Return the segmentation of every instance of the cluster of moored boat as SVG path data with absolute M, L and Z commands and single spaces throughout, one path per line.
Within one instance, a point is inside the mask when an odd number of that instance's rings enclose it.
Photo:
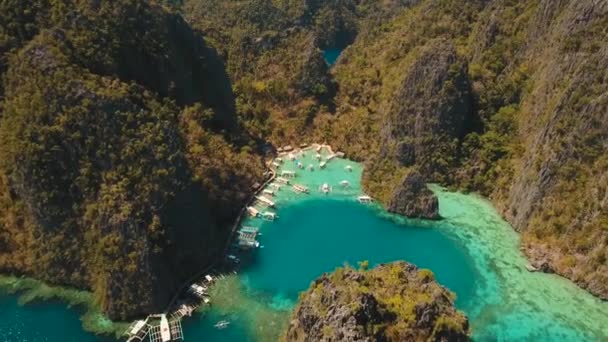
M 185 316 L 191 316 L 194 311 L 201 305 L 210 305 L 210 296 L 208 292 L 209 287 L 215 282 L 215 278 L 207 273 L 204 278 L 191 284 L 187 290 L 188 296 L 181 298 L 177 305 L 175 305 L 171 311 L 158 314 L 151 314 L 142 320 L 137 320 L 132 323 L 125 332 L 127 338 L 127 342 L 142 342 L 147 339 L 151 342 L 175 342 L 183 340 L 183 332 L 181 324 L 181 319 Z M 220 278 L 224 277 L 220 275 Z
M 215 280 L 212 276 L 206 275 L 202 281 L 192 283 L 188 288 L 188 293 L 196 300 L 187 304 L 183 303 L 171 314 L 151 315 L 144 320 L 134 322 L 127 331 L 128 341 L 142 341 L 148 336 L 152 342 L 178 341 L 183 339 L 180 319 L 184 316 L 189 315 L 200 305 L 209 305 L 211 300 L 208 291 L 209 287 Z M 276 209 L 276 204 L 273 198 L 283 187 L 289 186 L 295 193 L 306 194 L 310 193 L 310 189 L 305 185 L 296 183 L 292 184 L 292 180 L 297 177 L 296 171 L 288 170 L 282 170 L 270 185 L 263 189 L 256 195 L 252 204 L 246 207 L 247 212 L 250 216 L 273 222 L 278 217 L 275 212 L 269 210 Z M 242 226 L 237 232 L 236 241 L 234 247 L 245 249 L 263 248 L 257 239 L 261 234 L 258 227 Z M 319 162 L 318 169 L 325 169 L 330 161 L 336 158 L 343 158 L 344 154 L 340 152 L 332 153 L 324 159 L 320 153 L 324 145 L 317 145 L 315 149 L 315 159 Z M 311 163 L 306 167 L 299 161 L 295 159 L 297 155 L 305 153 L 303 149 L 296 153 L 291 146 L 285 146 L 283 150 L 283 156 L 287 153 L 286 157 L 294 162 L 299 169 L 315 170 L 315 166 Z M 325 194 L 332 193 L 333 187 L 328 183 L 324 183 L 319 187 L 319 191 Z M 373 203 L 372 198 L 366 195 L 357 196 L 357 201 L 364 204 Z M 214 326 L 218 329 L 225 329 L 231 324 L 228 320 L 220 320 Z M 284 165 L 283 157 L 278 157 L 271 164 L 278 170 Z M 226 259 L 236 264 L 241 261 L 235 254 L 227 254 Z M 342 180 L 338 185 L 343 188 L 348 188 L 352 185 L 346 180 Z M 353 172 L 352 166 L 348 165 L 343 168 L 348 172 Z M 331 148 L 327 147 L 330 152 Z
M 302 184 L 292 184 L 292 180 L 297 177 L 297 171 L 281 169 L 285 164 L 284 158 L 294 162 L 299 169 L 304 169 L 304 165 L 298 158 L 301 156 L 305 156 L 309 149 L 314 149 L 315 154 L 314 158 L 319 162 L 318 169 L 325 169 L 330 161 L 336 158 L 343 158 L 345 155 L 341 152 L 333 153 L 330 146 L 324 145 L 317 145 L 309 146 L 303 143 L 304 149 L 298 150 L 289 145 L 280 149 L 280 156 L 273 160 L 272 165 L 276 168 L 278 176 L 273 183 L 269 185 L 272 190 L 272 195 L 282 187 L 286 186 L 290 186 L 293 191 L 297 193 L 306 194 L 310 193 L 310 189 L 306 186 Z M 333 187 L 329 183 L 325 183 L 318 187 L 318 191 L 327 195 L 333 191 Z M 356 198 L 361 203 L 371 203 L 372 199 L 366 195 L 362 195 Z M 342 188 L 350 188 L 350 181 L 343 180 L 338 184 Z M 348 172 L 352 172 L 354 168 L 350 165 L 345 165 L 344 170 Z M 327 157 L 323 157 L 322 151 L 325 147 L 330 153 Z M 311 164 L 307 167 L 311 171 L 315 171 L 315 166 Z M 264 190 L 264 193 L 271 194 Z

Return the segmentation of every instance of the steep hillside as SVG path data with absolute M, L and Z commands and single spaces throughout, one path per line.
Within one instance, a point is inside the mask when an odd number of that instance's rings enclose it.
M 333 143 L 353 156 L 368 161 L 364 183 L 368 191 L 387 205 L 394 199 L 395 189 L 411 171 L 419 170 L 429 182 L 437 182 L 469 191 L 477 191 L 493 200 L 516 229 L 522 232 L 524 246 L 534 265 L 565 275 L 597 295 L 608 298 L 608 207 L 608 178 L 607 174 L 608 128 L 606 124 L 607 90 L 608 3 L 604 1 L 463 1 L 423 1 L 382 25 L 364 30 L 343 54 L 334 71 L 339 90 L 336 99 L 337 114 L 320 116 Z
M 461 190 L 478 192 L 491 199 L 523 237 L 524 251 L 541 270 L 558 272 L 605 299 L 608 293 L 608 0 L 336 0 L 262 0 L 228 1 L 214 0 L 146 1 L 5 0 L 0 7 L 0 270 L 33 276 L 47 281 L 92 289 L 101 304 L 114 319 L 160 309 L 180 281 L 213 259 L 227 236 L 226 226 L 253 184 L 262 178 L 263 166 L 256 148 L 267 140 L 277 145 L 325 140 L 365 164 L 364 188 L 391 211 L 413 217 L 437 218 L 437 201 L 423 184 L 432 181 Z M 345 49 L 333 68 L 323 61 L 323 49 Z
M 50 282 L 91 289 L 106 312 L 114 319 L 161 310 L 181 281 L 216 258 L 228 235 L 228 227 L 253 183 L 261 178 L 262 162 L 245 147 L 240 150 L 225 138 L 222 132 L 230 132 L 230 140 L 237 144 L 246 139 L 239 131 L 230 84 L 216 55 L 180 17 L 153 3 L 131 0 L 108 3 L 59 1 L 51 3 L 32 1 L 30 7 L 40 9 L 40 16 L 10 17 L 14 24 L 30 28 L 32 34 L 12 39 L 10 50 L 2 56 L 5 67 L 3 108 L 0 127 L 0 270 L 33 276 Z
M 349 267 L 337 269 L 334 273 L 324 275 L 314 281 L 309 289 L 301 295 L 300 301 L 294 312 L 284 339 L 286 341 L 468 341 L 469 328 L 467 318 L 453 307 L 453 294 L 436 283 L 432 272 L 425 270 L 418 270 L 415 266 L 401 262 L 392 264 L 381 265 L 371 270 L 356 270 Z
M 392 17 L 398 10 L 408 6 L 416 1 L 366 1 L 344 0 L 334 1 L 250 0 L 244 1 L 186 0 L 181 10 L 188 22 L 201 31 L 225 60 L 237 97 L 237 109 L 247 129 L 257 137 L 266 139 L 278 145 L 308 141 L 323 138 L 315 123 L 316 118 L 321 114 L 329 115 L 335 111 L 334 98 L 337 89 L 328 65 L 323 60 L 322 50 L 329 48 L 341 49 L 353 42 L 362 25 L 366 25 Z

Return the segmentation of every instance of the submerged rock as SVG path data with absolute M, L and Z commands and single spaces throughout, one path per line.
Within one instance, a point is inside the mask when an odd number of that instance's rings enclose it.
M 396 188 L 388 205 L 388 211 L 412 218 L 439 219 L 440 217 L 439 213 L 438 198 L 427 187 L 421 174 L 415 171 L 405 176 L 401 184 Z
M 324 275 L 313 282 L 309 290 L 301 296 L 283 340 L 289 341 L 468 341 L 469 326 L 467 318 L 460 312 L 454 309 L 452 293 L 435 282 L 433 275 L 430 271 L 417 269 L 414 265 L 403 262 L 381 265 L 369 271 L 357 270 L 349 267 L 337 269 L 334 273 Z

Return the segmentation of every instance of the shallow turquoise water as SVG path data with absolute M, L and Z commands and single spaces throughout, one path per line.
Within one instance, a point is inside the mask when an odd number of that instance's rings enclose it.
M 438 222 L 426 222 L 397 218 L 374 206 L 359 205 L 354 199 L 361 193 L 359 181 L 361 174 L 360 166 L 344 160 L 333 160 L 324 170 L 302 171 L 295 169 L 294 162 L 286 161 L 280 169 L 299 172 L 294 182 L 309 186 L 313 190 L 310 195 L 295 194 L 289 189 L 280 190 L 275 197 L 280 217 L 278 221 L 270 223 L 250 218 L 245 224 L 260 227 L 264 235 L 259 239 L 265 248 L 256 251 L 237 278 L 227 281 L 227 291 L 217 294 L 218 304 L 216 310 L 246 319 L 235 321 L 234 328 L 247 335 L 246 340 L 268 340 L 280 332 L 300 291 L 305 290 L 314 278 L 347 262 L 355 265 L 360 260 L 369 260 L 371 264 L 396 260 L 405 260 L 432 270 L 439 281 L 457 294 L 456 306 L 468 315 L 472 326 L 474 339 L 478 341 L 608 341 L 608 303 L 601 302 L 565 279 L 552 275 L 526 272 L 527 261 L 518 249 L 519 237 L 486 200 L 474 196 L 447 192 L 438 187 L 433 187 L 440 200 L 440 212 L 445 220 Z M 196 339 L 205 336 L 213 327 L 197 325 L 185 332 Z M 296 158 L 305 165 L 316 164 L 312 159 L 314 153 L 309 152 Z M 333 192 L 326 196 L 315 190 L 325 182 L 333 186 Z M 352 186 L 345 190 L 338 185 L 341 180 L 348 180 Z M 226 298 L 238 293 L 238 298 L 224 302 Z M 353 167 L 353 173 L 344 171 L 347 164 Z M 269 332 L 269 326 L 276 326 L 276 333 Z M 240 306 L 235 301 L 246 303 Z
M 294 182 L 310 186 L 311 195 L 296 194 L 286 186 L 275 195 L 279 220 L 272 222 L 249 218 L 244 224 L 261 227 L 263 248 L 242 256 L 243 264 L 238 276 L 227 277 L 212 292 L 213 310 L 184 322 L 186 341 L 274 341 L 283 329 L 299 292 L 305 290 L 314 278 L 347 262 L 354 265 L 360 260 L 369 260 L 371 264 L 400 260 L 405 260 L 433 271 L 439 281 L 457 294 L 456 306 L 469 316 L 476 341 L 608 341 L 608 303 L 602 303 L 568 281 L 553 275 L 530 273 L 525 270 L 526 260 L 518 250 L 519 238 L 487 202 L 474 196 L 446 192 L 437 187 L 433 188 L 440 199 L 440 211 L 445 220 L 438 222 L 426 222 L 397 218 L 374 206 L 361 205 L 354 200 L 361 192 L 360 186 L 361 166 L 345 160 L 332 160 L 324 170 L 298 170 L 294 161 L 286 161 L 282 169 L 299 172 Z M 52 314 L 48 314 L 45 305 L 15 306 L 14 297 L 2 297 L 0 319 L 10 322 L 13 314 L 31 317 L 18 324 L 13 322 L 11 336 L 20 336 L 25 341 L 91 341 L 96 339 L 81 332 L 76 313 L 56 304 L 49 304 Z M 296 158 L 305 165 L 318 165 L 311 151 Z M 327 196 L 317 190 L 324 182 L 333 185 L 333 191 Z M 232 323 L 227 329 L 217 330 L 213 326 L 218 320 L 227 320 Z M 59 320 L 60 331 L 45 330 Z M 350 188 L 342 188 L 339 184 L 343 179 L 351 183 Z M 35 319 L 49 323 L 41 328 L 34 325 Z M 346 164 L 352 166 L 352 173 L 345 170 Z M 0 325 L 0 342 L 5 327 Z M 45 335 L 48 339 L 36 339 Z

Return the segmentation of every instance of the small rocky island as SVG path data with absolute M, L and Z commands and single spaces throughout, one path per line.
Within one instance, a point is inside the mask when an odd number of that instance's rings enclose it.
M 325 274 L 313 282 L 310 288 L 300 296 L 300 301 L 295 309 L 283 341 L 294 341 L 469 341 L 468 318 L 461 312 L 456 310 L 453 305 L 454 295 L 448 290 L 437 283 L 432 272 L 404 262 L 397 262 L 378 266 L 371 270 L 366 270 L 367 262 L 358 271 L 350 267 L 340 268 L 330 274 Z
M 439 210 L 438 198 L 427 187 L 423 177 L 419 172 L 414 171 L 406 175 L 401 183 L 395 190 L 387 208 L 389 212 L 403 215 L 411 218 L 440 219 Z

